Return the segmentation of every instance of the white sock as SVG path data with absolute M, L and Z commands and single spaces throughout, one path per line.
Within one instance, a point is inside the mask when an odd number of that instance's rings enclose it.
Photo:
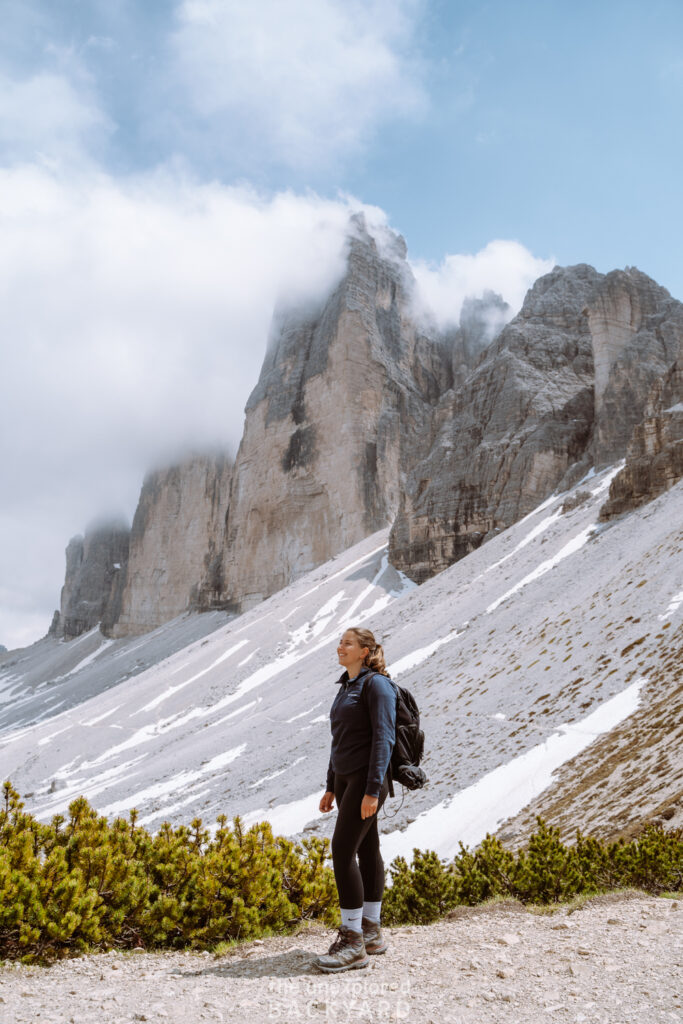
M 363 906 L 357 909 L 350 909 L 340 908 L 341 912 L 342 925 L 347 928 L 355 932 L 360 932 L 362 929 Z
M 381 909 L 381 901 L 376 902 L 364 902 L 362 910 L 363 917 L 373 922 L 378 924 L 380 923 Z

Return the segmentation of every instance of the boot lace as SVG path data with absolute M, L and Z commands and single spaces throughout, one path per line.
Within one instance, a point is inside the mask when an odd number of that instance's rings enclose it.
M 348 929 L 343 925 L 339 928 L 336 939 L 333 942 L 328 951 L 328 956 L 338 952 L 348 944 Z

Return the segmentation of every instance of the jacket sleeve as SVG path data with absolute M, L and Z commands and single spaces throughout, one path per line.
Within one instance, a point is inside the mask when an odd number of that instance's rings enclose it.
M 334 782 L 335 774 L 332 765 L 331 756 L 330 759 L 327 772 L 326 783 L 326 792 L 334 792 Z
M 367 688 L 367 700 L 372 729 L 372 738 L 365 794 L 371 796 L 378 797 L 384 777 L 388 768 L 395 741 L 396 715 L 396 692 L 391 682 L 384 676 L 376 675 L 366 684 Z

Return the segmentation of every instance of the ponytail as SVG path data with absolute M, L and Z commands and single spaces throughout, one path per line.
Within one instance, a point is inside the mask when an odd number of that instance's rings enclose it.
M 382 645 L 378 644 L 373 652 L 369 654 L 366 660 L 366 664 L 375 672 L 388 677 L 388 674 Z
M 349 631 L 354 633 L 358 640 L 362 648 L 367 647 L 369 652 L 363 663 L 368 666 L 372 671 L 390 678 L 386 666 L 384 653 L 382 645 L 377 643 L 373 634 L 371 631 L 360 627 L 350 627 Z

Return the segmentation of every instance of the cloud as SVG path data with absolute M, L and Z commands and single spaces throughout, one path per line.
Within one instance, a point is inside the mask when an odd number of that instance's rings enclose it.
M 14 624 L 17 610 L 39 602 L 46 630 L 62 584 L 64 544 L 89 521 L 105 513 L 132 515 L 143 475 L 150 468 L 190 450 L 237 446 L 242 433 L 244 403 L 259 374 L 273 308 L 282 295 L 292 302 L 308 302 L 327 293 L 343 271 L 346 231 L 353 202 L 283 192 L 266 198 L 250 188 L 200 183 L 162 170 L 122 181 L 92 169 L 64 176 L 34 165 L 0 169 L 0 332 L 3 339 L 3 400 L 0 406 L 0 462 L 3 479 L 3 544 L 0 553 L 0 575 L 14 619 L 0 618 L 0 642 L 10 646 L 27 640 Z
M 0 73 L 0 147 L 6 165 L 35 160 L 46 163 L 82 162 L 113 130 L 113 124 L 100 108 L 87 83 L 82 81 L 80 87 L 63 74 L 51 72 L 41 72 L 21 80 L 14 79 Z
M 23 645 L 47 630 L 63 578 L 65 543 L 89 521 L 108 515 L 132 517 L 144 472 L 193 450 L 236 447 L 242 433 L 244 403 L 259 374 L 273 309 L 280 300 L 305 303 L 324 296 L 342 273 L 349 213 L 362 208 L 380 246 L 393 246 L 384 211 L 344 196 L 334 199 L 285 191 L 263 195 L 256 188 L 198 180 L 180 160 L 132 176 L 104 171 L 102 161 L 121 128 L 109 118 L 83 53 L 112 49 L 111 36 L 90 33 L 84 47 L 71 49 L 66 39 L 49 47 L 51 66 L 0 79 L 0 331 L 3 339 L 0 443 L 3 501 L 0 511 L 0 644 Z M 333 162 L 358 151 L 382 120 L 414 114 L 424 102 L 419 70 L 407 57 L 423 1 L 264 0 L 249 8 L 230 0 L 186 0 L 180 5 L 170 64 L 159 71 L 163 88 L 174 94 L 168 75 L 180 73 L 203 128 L 232 146 L 301 168 Z M 439 269 L 415 265 L 425 304 L 440 321 L 453 316 L 467 293 L 480 285 L 501 290 L 509 302 L 527 253 L 526 273 L 533 273 L 534 258 L 521 248 L 496 259 L 482 259 L 491 247 L 474 257 L 449 257 Z M 180 102 L 179 126 L 191 109 Z
M 65 543 L 89 521 L 108 514 L 132 517 L 144 472 L 191 450 L 236 448 L 242 433 L 244 403 L 260 372 L 273 308 L 284 297 L 290 303 L 314 301 L 328 293 L 343 272 L 349 214 L 360 209 L 381 245 L 390 237 L 384 212 L 347 197 L 334 200 L 285 192 L 266 197 L 251 188 L 202 183 L 164 170 L 120 180 L 91 167 L 64 175 L 34 164 L 0 170 L 0 330 L 3 340 L 3 401 L 0 407 L 0 463 L 3 479 L 0 618 L 0 642 L 12 647 L 35 638 L 38 620 L 46 631 L 62 585 Z M 518 308 L 525 287 L 549 266 L 515 243 L 496 241 L 474 256 L 449 256 L 438 269 L 414 264 L 422 301 L 441 325 L 457 317 L 464 297 L 493 287 Z
M 487 290 L 497 293 L 510 305 L 508 320 L 519 311 L 527 290 L 538 277 L 550 271 L 556 263 L 554 259 L 538 259 L 519 242 L 507 240 L 493 240 L 476 254 L 449 254 L 438 266 L 424 261 L 412 261 L 411 265 L 417 282 L 416 301 L 419 313 L 434 321 L 442 329 L 458 324 L 464 298 L 482 298 Z
M 419 0 L 262 0 L 248 5 L 239 0 L 184 0 L 177 12 L 178 27 L 173 38 L 173 51 L 181 79 L 196 112 L 219 131 L 222 122 L 226 152 L 245 150 L 256 159 L 266 159 L 298 168 L 327 167 L 356 153 L 382 121 L 416 115 L 427 105 L 413 43 L 417 20 L 424 4 Z

